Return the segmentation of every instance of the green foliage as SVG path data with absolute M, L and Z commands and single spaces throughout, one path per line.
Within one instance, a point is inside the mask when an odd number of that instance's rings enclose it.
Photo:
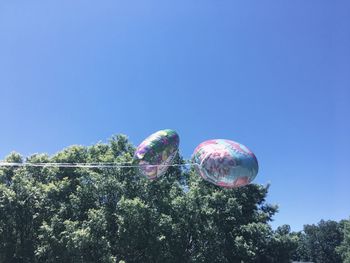
M 343 239 L 343 234 L 339 223 L 330 220 L 328 221 L 321 220 L 317 225 L 305 225 L 303 233 L 299 233 L 299 243 L 294 258 L 298 260 L 311 261 L 317 263 L 338 263 L 342 262 L 341 258 L 339 254 L 336 249 L 341 243 Z
M 341 256 L 342 259 L 344 263 L 350 263 L 350 219 L 348 220 L 344 220 L 340 222 L 342 231 L 343 233 L 343 240 L 341 244 L 337 247 L 337 251 Z
M 278 227 L 276 231 L 274 232 L 272 237 L 269 241 L 268 246 L 269 252 L 262 256 L 263 260 L 261 262 L 281 263 L 285 263 L 289 262 L 296 250 L 298 246 L 299 239 L 296 233 L 291 233 L 290 226 L 288 225 L 285 225 Z
M 191 262 L 288 262 L 295 249 L 298 238 L 296 234 L 291 233 L 288 225 L 273 231 L 268 223 L 278 208 L 265 203 L 268 187 L 252 185 L 236 189 L 222 189 L 202 180 L 191 170 L 182 170 L 176 167 L 171 167 L 165 176 L 155 181 L 151 181 L 139 176 L 136 168 L 106 168 L 100 169 L 44 167 L 1 167 L 0 175 L 0 262 Z M 99 143 L 90 147 L 71 146 L 51 157 L 44 154 L 37 154 L 28 158 L 26 162 L 58 162 L 67 163 L 94 162 L 123 163 L 132 161 L 134 148 L 122 134 L 112 137 L 108 144 Z M 13 153 L 5 160 L 13 162 L 24 162 L 20 155 Z M 183 161 L 180 157 L 176 162 Z

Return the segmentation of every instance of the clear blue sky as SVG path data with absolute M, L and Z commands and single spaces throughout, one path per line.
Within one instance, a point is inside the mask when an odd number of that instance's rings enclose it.
M 254 151 L 260 163 L 260 171 L 255 183 L 271 183 L 268 201 L 281 206 L 272 225 L 290 224 L 294 230 L 300 230 L 303 224 L 317 222 L 321 219 L 342 219 L 350 216 L 350 105 L 350 5 L 348 1 L 234 1 L 230 0 L 122 1 L 6 1 L 0 2 L 0 160 L 14 149 L 26 156 L 38 152 L 54 153 L 71 144 L 90 145 L 99 141 L 106 141 L 112 134 L 125 133 L 135 145 L 151 133 L 164 128 L 176 129 L 181 137 L 181 153 L 188 158 L 199 143 L 211 138 L 225 138 L 243 143 Z

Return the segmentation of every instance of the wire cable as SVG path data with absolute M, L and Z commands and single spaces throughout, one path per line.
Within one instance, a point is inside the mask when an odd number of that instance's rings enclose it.
M 171 167 L 194 166 L 199 166 L 198 164 L 194 163 L 189 163 L 191 162 L 180 164 L 143 164 L 139 165 L 130 163 L 132 162 L 126 163 L 30 163 L 26 162 L 22 163 L 4 162 L 0 162 L 0 167 L 59 167 L 59 168 L 63 167 L 70 168 L 127 168 L 150 167 Z

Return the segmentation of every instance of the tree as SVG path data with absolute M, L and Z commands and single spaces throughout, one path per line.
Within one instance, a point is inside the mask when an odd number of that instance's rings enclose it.
M 336 248 L 342 242 L 343 236 L 339 223 L 330 220 L 328 221 L 321 220 L 317 225 L 305 225 L 303 233 L 300 233 L 299 238 L 299 243 L 295 258 L 295 259 L 300 260 L 310 261 L 318 263 L 333 263 L 342 262 L 341 258 L 337 251 L 336 252 Z
M 341 221 L 343 236 L 343 240 L 341 244 L 337 247 L 337 251 L 341 256 L 342 259 L 344 263 L 350 263 L 350 218 L 349 220 L 345 220 Z
M 0 175 L 0 262 L 202 262 L 288 262 L 295 248 L 296 236 L 291 233 L 288 225 L 273 231 L 269 224 L 278 207 L 267 204 L 265 200 L 269 188 L 253 184 L 235 189 L 223 189 L 204 181 L 196 175 L 193 170 L 171 167 L 165 176 L 152 182 L 138 174 L 137 168 L 109 168 L 17 167 L 1 167 Z M 27 158 L 26 162 L 54 162 L 67 163 L 94 162 L 123 163 L 132 161 L 134 148 L 122 134 L 112 137 L 108 144 L 99 143 L 90 147 L 72 146 L 50 157 L 44 154 L 38 154 Z M 11 154 L 7 160 L 13 162 L 24 162 L 18 154 Z M 179 156 L 176 162 L 184 162 Z
M 266 254 L 262 256 L 262 262 L 281 263 L 285 263 L 289 262 L 298 247 L 298 243 L 299 239 L 297 233 L 292 233 L 289 225 L 282 225 L 276 229 L 273 234 L 268 243 L 268 250 Z

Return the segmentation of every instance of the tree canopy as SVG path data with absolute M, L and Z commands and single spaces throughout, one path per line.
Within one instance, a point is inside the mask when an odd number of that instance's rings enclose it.
M 350 218 L 349 220 L 345 220 L 341 221 L 341 226 L 343 234 L 343 238 L 341 244 L 336 248 L 338 253 L 340 254 L 344 263 L 350 263 Z
M 346 237 L 350 232 L 348 228 L 349 221 L 343 220 L 339 222 L 328 220 L 329 221 L 321 220 L 318 224 L 304 225 L 304 230 L 298 233 L 299 240 L 297 249 L 294 255 L 294 259 L 299 260 L 318 263 L 337 263 L 346 262 L 350 248 L 348 241 Z
M 26 167 L 0 167 L 0 262 L 281 262 L 289 262 L 298 245 L 299 235 L 292 233 L 286 224 L 273 231 L 269 224 L 278 207 L 266 203 L 267 187 L 254 184 L 234 189 L 224 189 L 213 185 L 201 179 L 190 169 L 171 167 L 165 175 L 157 180 L 151 181 L 141 176 L 135 168 L 98 168 Z M 52 156 L 44 154 L 35 154 L 24 160 L 18 153 L 12 153 L 5 160 L 9 162 L 50 163 L 54 162 L 65 163 L 93 162 L 124 163 L 132 160 L 134 148 L 124 135 L 116 135 L 107 144 L 99 143 L 89 147 L 79 146 L 72 146 L 63 150 Z M 183 162 L 182 158 L 178 156 L 176 162 Z

